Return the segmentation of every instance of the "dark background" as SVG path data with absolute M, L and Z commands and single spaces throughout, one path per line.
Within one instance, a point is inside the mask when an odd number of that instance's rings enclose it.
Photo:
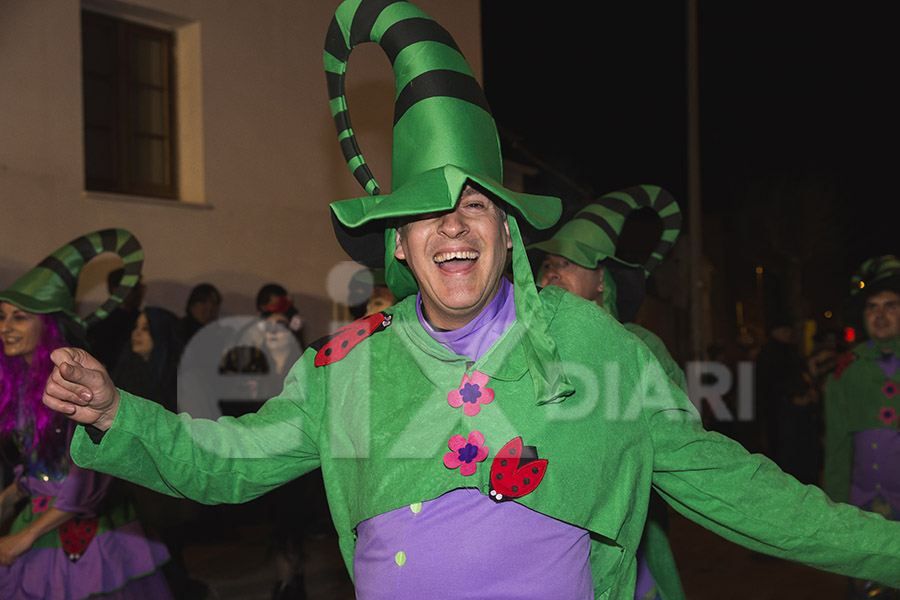
M 773 2 L 699 1 L 699 92 L 703 253 L 712 268 L 717 300 L 729 315 L 736 299 L 751 303 L 759 290 L 754 267 L 763 266 L 765 286 L 757 320 L 782 315 L 820 320 L 827 309 L 839 316 L 852 272 L 869 256 L 900 252 L 897 232 L 899 211 L 893 179 L 897 163 L 896 32 L 885 5 L 806 2 Z M 687 231 L 686 4 L 675 0 L 580 3 L 488 0 L 482 3 L 485 90 L 501 131 L 505 157 L 541 165 L 538 174 L 527 179 L 528 191 L 561 196 L 569 216 L 592 197 L 640 183 L 658 184 L 671 191 L 682 206 Z

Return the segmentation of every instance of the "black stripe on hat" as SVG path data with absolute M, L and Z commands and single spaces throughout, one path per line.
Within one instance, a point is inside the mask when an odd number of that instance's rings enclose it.
M 78 252 L 81 257 L 83 264 L 95 257 L 98 253 L 93 244 L 86 235 L 77 239 L 72 241 L 69 245 Z M 75 276 L 77 280 L 77 272 Z
M 367 164 L 363 163 L 356 168 L 353 172 L 354 176 L 363 187 L 365 190 L 369 181 L 373 181 L 374 177 Z M 370 195 L 380 195 L 380 189 L 376 186 Z
M 114 229 L 106 229 L 98 232 L 101 240 L 101 246 L 104 251 L 117 252 L 118 235 Z
M 452 97 L 470 103 L 481 108 L 491 115 L 490 108 L 479 84 L 472 76 L 454 71 L 437 69 L 422 74 L 412 79 L 403 89 L 395 102 L 394 126 L 400 120 L 407 110 L 420 101 L 434 97 Z
M 324 50 L 342 62 L 347 62 L 351 50 L 346 43 L 340 25 L 335 17 L 333 17 L 328 29 Z
M 638 206 L 643 207 L 650 207 L 652 204 L 650 197 L 646 190 L 640 186 L 636 186 L 623 191 L 633 198 Z
M 610 239 L 614 246 L 617 241 L 619 234 L 612 227 L 605 218 L 585 210 L 583 210 L 577 214 L 572 220 L 586 220 L 598 226 Z
M 350 30 L 349 41 L 350 46 L 353 47 L 360 43 L 370 41 L 371 32 L 377 19 L 385 8 L 395 3 L 404 0 L 363 0 L 358 7 L 354 15 Z
M 342 74 L 330 72 L 326 72 L 326 81 L 329 98 L 331 101 L 344 95 L 344 75 Z
M 143 259 L 124 264 L 123 269 L 123 275 L 140 275 L 142 267 Z
M 141 249 L 140 244 L 134 236 L 130 236 L 118 251 L 119 255 L 123 257 L 123 258 Z
M 343 155 L 348 162 L 360 154 L 358 146 L 356 143 L 355 137 L 345 137 L 339 141 Z
M 608 209 L 621 215 L 626 216 L 631 213 L 635 208 L 625 201 L 619 198 L 606 196 L 602 198 L 602 205 Z
M 664 230 L 672 230 L 679 229 L 683 218 L 681 213 L 677 212 L 667 216 L 661 219 L 663 226 Z
M 74 299 L 77 288 L 77 275 L 70 272 L 66 265 L 57 258 L 51 255 L 44 259 L 38 266 L 45 268 L 57 274 L 69 290 Z
M 347 109 L 339 112 L 333 116 L 337 129 L 339 133 L 350 129 L 350 123 Z
M 398 54 L 407 47 L 413 44 L 424 41 L 433 41 L 448 46 L 461 53 L 450 33 L 435 21 L 428 18 L 411 18 L 396 23 L 387 29 L 379 42 L 393 66 Z

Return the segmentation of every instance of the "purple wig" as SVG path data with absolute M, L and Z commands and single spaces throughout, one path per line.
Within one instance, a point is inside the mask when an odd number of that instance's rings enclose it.
M 27 364 L 22 356 L 7 357 L 5 352 L 0 352 L 0 440 L 6 440 L 19 429 L 18 414 L 26 415 L 30 422 L 22 432 L 23 453 L 27 455 L 35 451 L 40 457 L 55 458 L 60 450 L 47 442 L 55 437 L 53 433 L 64 424 L 64 418 L 44 405 L 42 401 L 43 390 L 54 366 L 50 358 L 51 351 L 67 345 L 58 321 L 51 315 L 38 315 L 44 326 L 43 331 L 35 349 L 31 364 Z M 0 350 L 4 347 L 0 339 Z

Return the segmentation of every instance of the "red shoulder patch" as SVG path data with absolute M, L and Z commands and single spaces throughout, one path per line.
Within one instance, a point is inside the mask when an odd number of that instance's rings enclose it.
M 362 341 L 377 332 L 385 329 L 391 324 L 392 316 L 379 312 L 357 320 L 339 329 L 333 333 L 314 342 L 310 346 L 317 350 L 314 363 L 316 367 L 325 366 L 339 361 L 346 357 L 348 353 Z
M 838 379 L 844 371 L 851 363 L 855 361 L 857 357 L 854 353 L 850 352 L 846 352 L 838 358 L 835 369 L 833 375 L 834 379 Z

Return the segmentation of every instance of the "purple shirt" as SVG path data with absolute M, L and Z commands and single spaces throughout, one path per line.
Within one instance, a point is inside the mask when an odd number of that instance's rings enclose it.
M 411 600 L 451 598 L 455 600 L 513 600 L 538 598 L 576 600 L 594 599 L 589 561 L 590 541 L 586 531 L 543 515 L 514 502 L 497 503 L 474 489 L 456 489 L 433 500 L 396 509 L 362 522 L 357 526 L 358 538 L 354 558 L 354 581 L 358 600 Z
M 509 600 L 533 598 L 564 598 L 568 600 L 592 600 L 594 596 L 589 560 L 590 540 L 585 530 L 543 515 L 514 502 L 497 503 L 477 490 L 463 488 L 451 491 L 435 499 L 393 510 L 364 521 L 357 526 L 358 539 L 354 554 L 354 583 L 358 600 L 412 600 L 450 598 L 457 600 Z M 423 317 L 420 295 L 417 299 L 417 312 L 421 325 L 437 341 L 458 355 L 477 361 L 515 320 L 514 287 L 504 278 L 498 294 L 474 320 L 461 329 L 443 332 L 434 330 Z
M 500 289 L 495 297 L 475 319 L 460 329 L 448 331 L 437 331 L 425 319 L 422 310 L 421 292 L 417 295 L 416 308 L 420 324 L 435 340 L 458 355 L 477 361 L 516 319 L 513 287 L 506 278 L 502 278 Z
M 879 495 L 895 508 L 900 508 L 900 432 L 884 428 L 878 428 L 857 432 L 854 436 L 853 466 L 849 502 L 854 505 L 861 506 L 869 502 Z

